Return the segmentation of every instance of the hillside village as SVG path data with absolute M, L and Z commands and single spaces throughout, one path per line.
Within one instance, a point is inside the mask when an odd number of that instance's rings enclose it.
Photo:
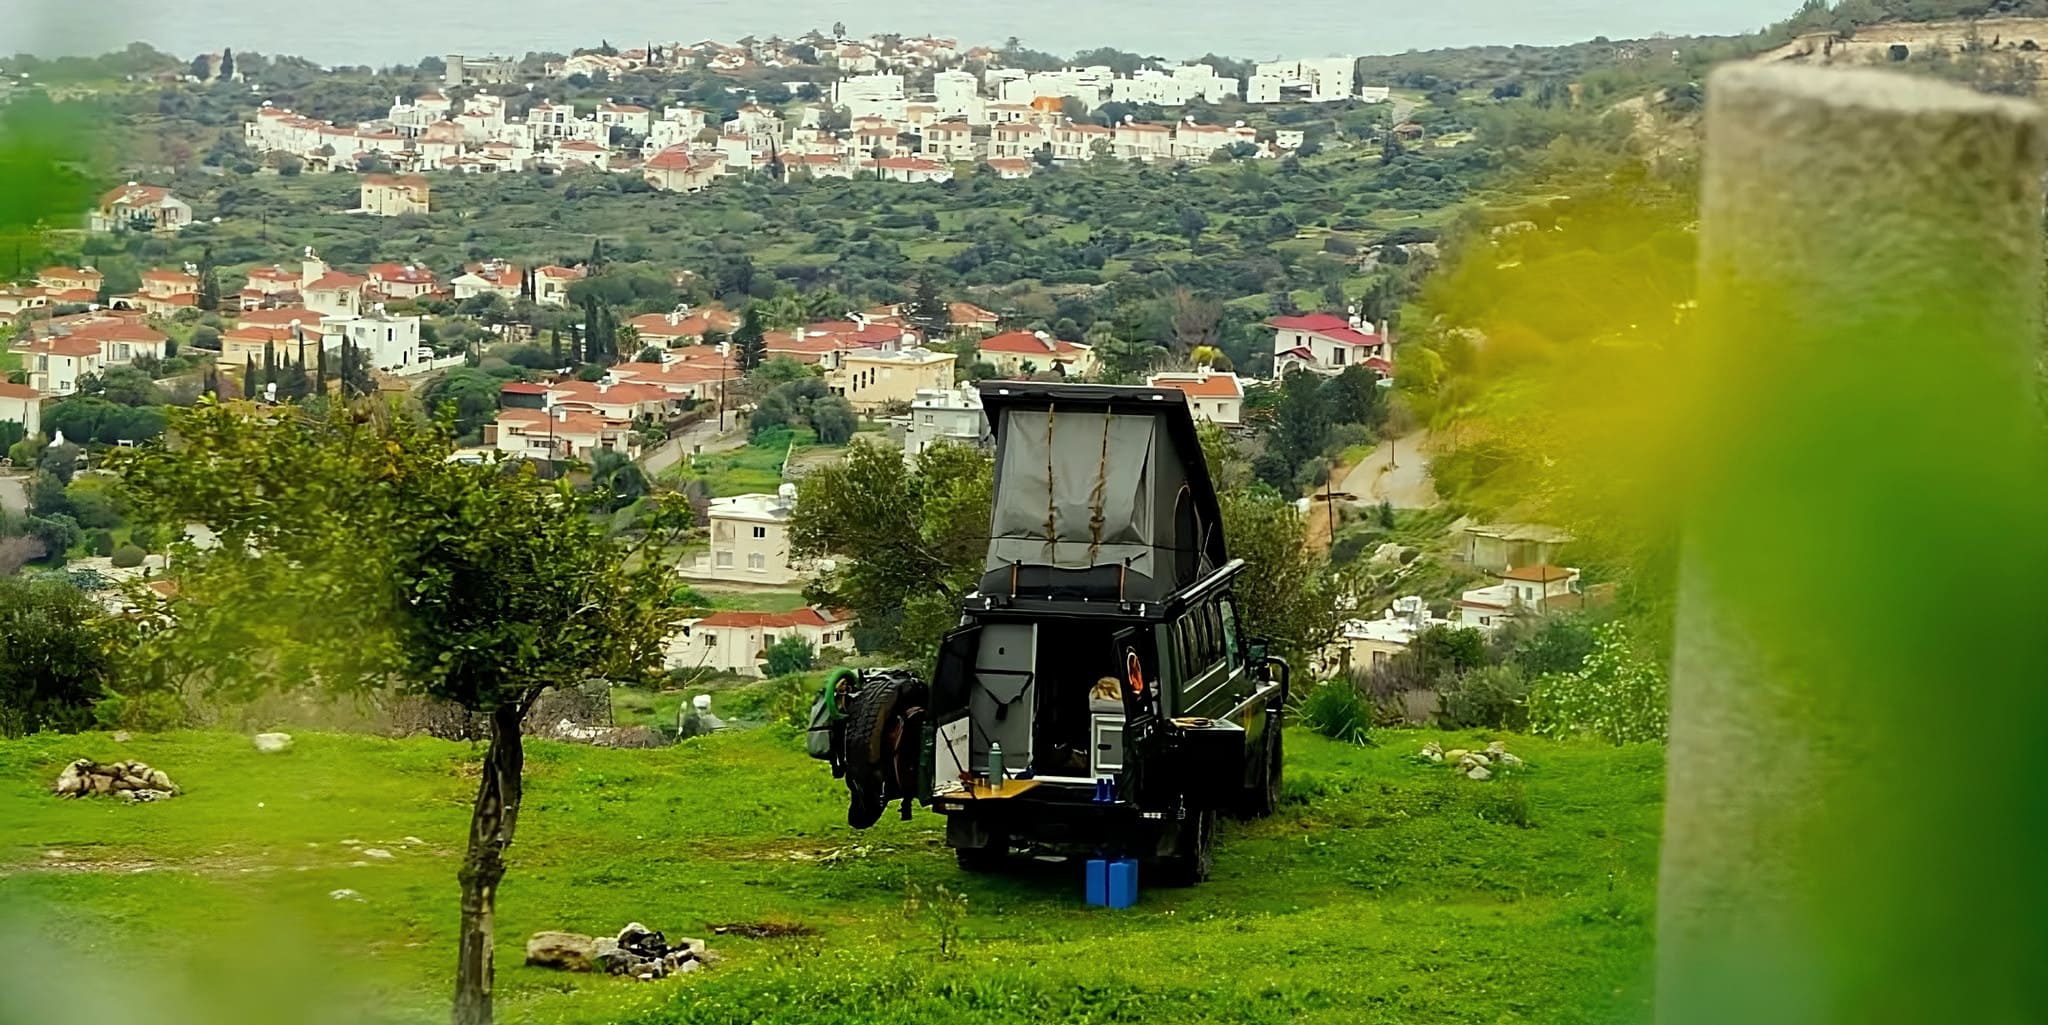
M 657 109 L 615 99 L 586 108 L 543 100 L 514 113 L 517 98 L 475 88 L 520 85 L 521 64 L 447 56 L 445 90 L 396 99 L 383 119 L 348 126 L 265 104 L 245 127 L 243 143 L 255 154 L 293 159 L 307 171 L 351 170 L 375 164 L 405 172 L 474 173 L 587 169 L 639 176 L 664 191 L 695 191 L 726 174 L 759 173 L 776 178 L 872 178 L 910 183 L 946 181 L 963 168 L 1015 179 L 1045 167 L 1109 157 L 1140 162 L 1204 161 L 1219 153 L 1275 158 L 1305 146 L 1301 129 L 1261 133 L 1242 122 L 1203 124 L 1191 116 L 1164 125 L 1127 117 L 1108 125 L 1085 119 L 1107 103 L 1178 109 L 1196 101 L 1249 107 L 1342 101 L 1389 102 L 1389 87 L 1357 85 L 1354 58 L 1265 62 L 1244 80 L 1222 76 L 1211 65 L 1198 63 L 1121 75 L 1104 65 L 1037 72 L 1001 66 L 999 54 L 986 48 L 962 51 L 950 40 L 916 39 L 897 43 L 804 41 L 785 49 L 768 42 L 746 47 L 707 43 L 577 55 L 539 68 L 544 76 L 587 79 L 692 67 L 737 72 L 806 67 L 843 74 L 822 88 L 799 82 L 798 90 L 819 96 L 784 109 L 750 102 L 724 121 L 702 106 L 675 103 Z M 362 209 L 382 213 L 402 212 L 367 198 Z M 797 51 L 827 63 L 800 64 Z

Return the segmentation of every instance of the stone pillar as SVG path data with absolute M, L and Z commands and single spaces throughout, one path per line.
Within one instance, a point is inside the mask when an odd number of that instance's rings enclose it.
M 1700 227 L 1700 343 L 1692 369 L 1698 397 L 1681 571 L 1658 919 L 1657 1021 L 1662 1025 L 1809 1025 L 2038 1019 L 2034 976 L 2048 951 L 2048 882 L 2036 841 L 2048 824 L 2048 790 L 2038 769 L 2048 708 L 2048 553 L 2037 360 L 2041 334 L 2043 115 L 2038 107 L 1893 73 L 1746 65 L 1719 70 L 1709 81 Z

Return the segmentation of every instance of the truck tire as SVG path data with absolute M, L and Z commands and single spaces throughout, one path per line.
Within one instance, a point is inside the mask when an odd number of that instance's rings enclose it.
M 886 774 L 888 759 L 886 748 L 888 726 L 901 697 L 902 683 L 894 677 L 882 676 L 868 682 L 854 701 L 846 726 L 845 741 L 846 777 L 850 795 L 848 822 L 853 829 L 865 829 L 878 822 L 887 804 Z
M 1164 885 L 1179 887 L 1196 885 L 1208 879 L 1213 863 L 1213 854 L 1218 815 L 1214 809 L 1205 809 L 1194 813 L 1181 821 L 1172 854 L 1159 860 L 1158 873 Z

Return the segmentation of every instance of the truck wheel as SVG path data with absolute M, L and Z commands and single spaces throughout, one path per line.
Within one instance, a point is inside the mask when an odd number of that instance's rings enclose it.
M 964 871 L 978 873 L 996 872 L 1007 863 L 1009 840 L 1006 834 L 992 833 L 986 846 L 956 848 L 956 860 L 959 868 Z
M 1175 841 L 1173 854 L 1161 860 L 1158 868 L 1164 884 L 1170 886 L 1192 886 L 1208 879 L 1213 862 L 1214 843 L 1218 816 L 1214 809 L 1204 809 L 1182 820 Z

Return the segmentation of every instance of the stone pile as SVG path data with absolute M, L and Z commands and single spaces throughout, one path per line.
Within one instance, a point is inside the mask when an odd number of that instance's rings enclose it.
M 53 788 L 58 796 L 73 798 L 114 795 L 131 802 L 149 802 L 176 796 L 181 792 L 167 774 L 140 761 L 124 761 L 112 763 L 97 763 L 87 759 L 79 759 L 67 766 L 60 775 Z
M 702 939 L 681 938 L 673 945 L 660 933 L 634 921 L 622 929 L 616 938 L 553 931 L 537 933 L 527 941 L 526 965 L 571 971 L 594 972 L 633 977 L 644 981 L 695 971 L 716 959 Z
M 1433 741 L 1424 745 L 1417 757 L 1433 764 L 1451 764 L 1456 773 L 1479 782 L 1492 778 L 1496 769 L 1515 769 L 1525 764 L 1521 758 L 1509 752 L 1503 741 L 1492 741 L 1482 752 L 1459 749 L 1446 750 L 1438 743 Z

